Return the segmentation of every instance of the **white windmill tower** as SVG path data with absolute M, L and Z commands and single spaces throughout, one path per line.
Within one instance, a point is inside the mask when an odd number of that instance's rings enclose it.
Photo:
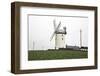
M 58 25 L 57 27 L 56 23 L 54 19 L 53 23 L 54 25 L 54 31 L 50 39 L 50 42 L 52 40 L 55 35 L 55 49 L 64 48 L 66 47 L 65 42 L 66 29 L 66 27 L 63 27 L 63 29 L 60 29 L 61 25 L 61 20 Z

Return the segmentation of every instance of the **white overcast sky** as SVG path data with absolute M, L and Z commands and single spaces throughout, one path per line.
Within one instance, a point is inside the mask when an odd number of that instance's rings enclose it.
M 65 38 L 65 42 L 67 45 L 78 46 L 80 45 L 80 29 L 82 29 L 82 46 L 87 46 L 88 44 L 88 18 L 84 17 L 65 17 L 49 16 L 40 16 L 30 15 L 29 18 L 29 23 L 28 27 L 29 27 L 28 29 L 29 33 L 28 31 L 29 39 L 28 37 L 29 41 L 28 39 L 29 44 L 28 46 L 29 50 L 35 49 L 33 50 L 38 50 L 45 49 L 43 50 L 50 49 L 51 49 L 55 47 L 55 39 L 54 37 L 52 41 L 50 41 L 50 38 L 53 32 L 54 32 L 54 27 L 53 22 L 54 18 L 56 20 L 56 24 L 60 23 L 58 22 L 61 21 L 61 29 L 64 26 L 66 26 L 67 30 L 66 28 L 67 33 Z

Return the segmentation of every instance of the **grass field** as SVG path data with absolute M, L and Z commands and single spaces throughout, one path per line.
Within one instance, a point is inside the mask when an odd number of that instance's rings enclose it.
M 28 60 L 49 60 L 62 59 L 73 59 L 86 58 L 88 57 L 88 52 L 86 51 L 79 51 L 65 50 L 57 50 L 53 51 L 28 51 Z

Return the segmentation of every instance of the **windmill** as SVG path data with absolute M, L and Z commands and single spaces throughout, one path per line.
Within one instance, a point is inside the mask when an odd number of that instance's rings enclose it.
M 66 29 L 66 27 L 63 27 L 63 29 L 60 29 L 61 25 L 61 20 L 58 25 L 57 27 L 56 23 L 54 19 L 53 23 L 54 27 L 54 31 L 52 35 L 51 34 L 50 42 L 52 40 L 55 35 L 55 49 L 64 48 L 66 47 L 65 42 Z

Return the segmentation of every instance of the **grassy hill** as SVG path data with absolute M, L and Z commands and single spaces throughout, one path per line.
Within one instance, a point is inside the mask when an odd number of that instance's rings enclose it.
M 45 51 L 39 51 L 31 50 L 29 51 L 28 52 L 28 60 L 49 60 L 62 59 L 75 59 L 84 58 L 88 58 L 88 52 L 86 51 L 79 51 L 75 50 L 77 51 L 73 50 L 59 50 Z

